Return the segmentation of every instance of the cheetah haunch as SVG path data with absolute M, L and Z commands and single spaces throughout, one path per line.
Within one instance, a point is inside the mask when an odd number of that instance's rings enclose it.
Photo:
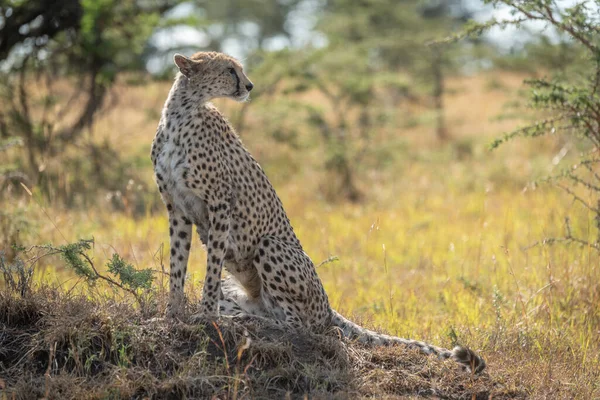
M 486 364 L 477 354 L 466 348 L 443 349 L 426 343 L 380 334 L 363 328 L 345 318 L 332 309 L 312 261 L 303 250 L 280 201 L 265 173 L 246 149 L 226 119 L 209 101 L 219 96 L 245 102 L 253 86 L 237 60 L 223 54 L 211 52 L 200 52 L 189 58 L 175 54 L 174 61 L 180 71 L 166 101 L 151 152 L 158 187 L 168 211 L 170 238 L 170 291 L 167 317 L 172 318 L 180 312 L 184 298 L 184 284 L 194 224 L 207 251 L 207 268 L 199 316 L 214 318 L 221 313 L 229 315 L 240 314 L 269 319 L 281 326 L 322 331 L 333 325 L 339 328 L 344 336 L 367 344 L 380 345 L 402 344 L 442 358 L 453 358 L 469 370 L 481 372 Z M 233 277 L 222 287 L 221 276 L 223 266 Z

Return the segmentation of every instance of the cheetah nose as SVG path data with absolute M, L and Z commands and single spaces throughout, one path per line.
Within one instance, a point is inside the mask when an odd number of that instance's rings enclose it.
M 254 86 L 251 82 L 249 83 L 245 86 L 248 92 L 252 90 Z

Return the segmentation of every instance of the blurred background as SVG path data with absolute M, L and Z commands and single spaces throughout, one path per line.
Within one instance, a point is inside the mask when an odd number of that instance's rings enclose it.
M 172 57 L 175 51 L 190 55 L 199 50 L 219 50 L 241 59 L 256 85 L 252 102 L 241 105 L 226 103 L 221 105 L 242 137 L 249 142 L 275 180 L 299 181 L 302 173 L 324 175 L 313 181 L 324 183 L 316 192 L 332 201 L 369 201 L 369 187 L 387 172 L 399 178 L 403 161 L 425 150 L 436 153 L 432 158 L 449 157 L 461 161 L 484 151 L 479 145 L 512 124 L 490 124 L 490 118 L 522 117 L 523 97 L 508 95 L 523 77 L 562 72 L 583 60 L 578 48 L 565 36 L 540 21 L 531 21 L 519 30 L 494 28 L 483 35 L 445 44 L 431 44 L 463 31 L 468 20 L 483 21 L 510 16 L 510 7 L 493 7 L 476 0 L 426 1 L 383 1 L 268 0 L 211 2 L 107 0 L 2 1 L 0 8 L 0 131 L 2 155 L 0 178 L 3 199 L 17 199 L 25 193 L 18 183 L 23 182 L 45 199 L 69 207 L 85 207 L 108 201 L 107 207 L 139 216 L 158 207 L 147 150 L 174 72 Z M 452 97 L 472 95 L 474 84 L 482 97 L 456 108 Z
M 550 323 L 562 329 L 542 333 L 554 340 L 569 334 L 569 347 L 579 349 L 578 360 L 598 356 L 600 283 L 599 261 L 598 148 L 598 3 L 593 1 L 363 0 L 233 0 L 212 1 L 138 0 L 0 0 L 0 248 L 5 258 L 15 257 L 15 247 L 52 242 L 58 245 L 94 237 L 93 255 L 100 266 L 116 251 L 139 268 L 164 269 L 168 236 L 166 213 L 155 186 L 149 150 L 174 75 L 173 54 L 210 50 L 224 51 L 240 59 L 255 87 L 249 102 L 215 101 L 272 181 L 306 250 L 316 262 L 334 308 L 394 333 L 429 337 L 465 335 L 490 349 L 507 343 L 537 347 L 522 333 Z M 48 258 L 36 269 L 36 279 L 76 285 L 76 277 L 58 260 Z M 197 242 L 191 258 L 191 288 L 202 280 L 205 257 Z M 499 325 L 520 328 L 504 331 L 512 341 L 500 341 Z M 502 135 L 520 128 L 518 137 Z

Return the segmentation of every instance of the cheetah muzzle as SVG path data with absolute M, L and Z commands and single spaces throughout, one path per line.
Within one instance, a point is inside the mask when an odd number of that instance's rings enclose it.
M 218 97 L 227 97 L 239 101 L 246 100 L 253 86 L 237 60 L 226 55 L 213 52 L 199 52 L 189 58 L 175 54 L 174 61 L 179 71 L 165 104 L 151 151 L 157 185 L 168 212 L 170 240 L 170 291 L 166 317 L 175 318 L 183 307 L 185 278 L 194 225 L 207 251 L 207 266 L 199 317 L 217 318 L 220 314 L 243 314 L 267 319 L 283 327 L 321 331 L 336 325 L 345 337 L 374 345 L 402 344 L 442 358 L 452 358 L 468 369 L 479 373 L 486 365 L 477 354 L 463 347 L 448 350 L 417 341 L 384 335 L 363 328 L 345 318 L 332 309 L 312 261 L 304 251 L 273 187 L 258 163 L 246 149 L 226 119 L 209 101 Z M 223 267 L 231 274 L 225 286 L 221 279 Z

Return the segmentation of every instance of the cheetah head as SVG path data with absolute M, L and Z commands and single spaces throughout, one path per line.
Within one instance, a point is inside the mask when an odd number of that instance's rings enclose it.
M 245 101 L 249 98 L 249 93 L 254 86 L 243 71 L 242 65 L 235 59 L 222 53 L 212 52 L 198 52 L 189 58 L 179 54 L 174 55 L 174 61 L 181 73 L 188 79 L 190 84 L 198 88 L 207 95 L 208 99 L 220 97 L 228 97 L 240 102 Z

